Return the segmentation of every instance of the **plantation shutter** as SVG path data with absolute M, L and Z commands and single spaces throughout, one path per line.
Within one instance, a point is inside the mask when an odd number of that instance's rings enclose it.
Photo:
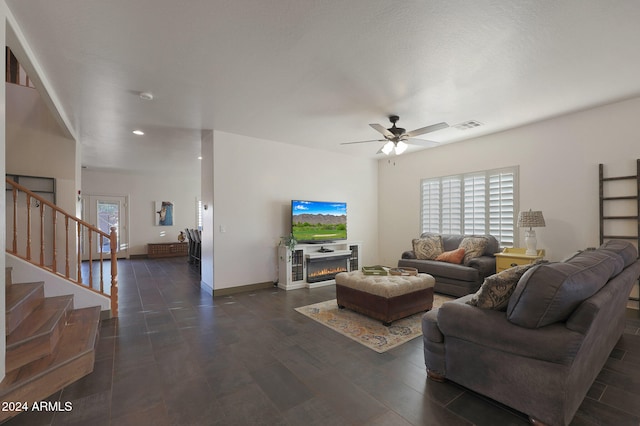
M 506 247 L 513 247 L 515 240 L 515 219 L 516 215 L 515 200 L 515 180 L 516 176 L 514 170 L 505 170 L 489 175 L 489 233 L 493 235 Z
M 436 233 L 440 232 L 440 179 L 432 179 L 430 180 L 423 180 L 422 185 L 422 232 L 432 232 Z
M 461 196 L 462 192 L 460 176 L 453 176 L 442 179 L 441 190 L 441 223 L 440 232 L 450 234 L 461 234 L 462 210 Z
M 492 234 L 505 247 L 513 247 L 516 238 L 515 217 L 517 209 L 517 167 L 427 179 L 422 180 L 421 186 L 422 194 L 422 232 L 431 232 L 453 234 Z
M 486 204 L 485 183 L 486 177 L 484 173 L 465 175 L 464 180 L 464 234 L 486 234 Z

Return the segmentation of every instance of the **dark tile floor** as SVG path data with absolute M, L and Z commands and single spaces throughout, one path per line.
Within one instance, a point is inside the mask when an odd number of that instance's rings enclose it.
M 451 383 L 437 383 L 426 380 L 421 342 L 419 338 L 383 354 L 376 353 L 295 312 L 293 308 L 336 297 L 334 287 L 286 292 L 275 288 L 213 299 L 198 288 L 199 277 L 182 258 L 161 260 L 134 260 L 120 262 L 120 318 L 103 322 L 94 373 L 51 396 L 52 400 L 72 403 L 73 411 L 54 413 L 24 413 L 9 421 L 7 425 L 308 425 L 528 425 L 525 416 Z M 627 332 L 620 341 L 574 419 L 572 425 L 640 425 L 640 317 L 630 311 Z

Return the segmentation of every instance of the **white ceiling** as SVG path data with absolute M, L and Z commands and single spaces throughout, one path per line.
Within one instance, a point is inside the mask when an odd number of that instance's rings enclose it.
M 201 129 L 211 129 L 372 158 L 383 143 L 343 145 L 339 143 L 379 138 L 369 123 L 388 125 L 388 114 L 400 115 L 399 126 L 411 130 L 441 121 L 454 125 L 474 119 L 484 126 L 464 131 L 452 128 L 424 136 L 439 142 L 453 142 L 605 103 L 640 95 L 640 2 L 633 0 L 562 0 L 558 1 L 458 0 L 232 0 L 64 0 L 6 0 L 37 61 L 74 134 L 82 142 L 84 166 L 133 169 L 197 164 Z M 153 101 L 140 100 L 139 92 L 152 92 Z M 130 133 L 138 127 L 147 133 L 141 138 Z

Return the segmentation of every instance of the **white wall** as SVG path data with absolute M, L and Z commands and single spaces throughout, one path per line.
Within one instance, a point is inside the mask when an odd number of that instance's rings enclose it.
M 56 178 L 56 204 L 64 210 L 72 214 L 76 212 L 77 203 L 76 196 L 76 144 L 74 140 L 67 137 L 43 100 L 37 90 L 12 84 L 6 84 L 6 103 L 11 106 L 6 112 L 6 156 L 8 160 L 5 173 L 31 176 L 50 177 Z
M 204 130 L 201 135 L 201 198 L 203 206 L 202 216 L 201 247 L 201 286 L 210 293 L 213 293 L 214 272 L 213 257 L 213 207 L 214 203 L 213 154 L 213 130 Z
M 520 209 L 542 210 L 547 227 L 537 229 L 538 248 L 545 248 L 549 259 L 559 260 L 576 250 L 599 245 L 598 163 L 605 164 L 605 175 L 632 175 L 636 173 L 636 159 L 640 158 L 640 141 L 636 124 L 640 113 L 640 98 L 624 101 L 551 119 L 503 132 L 466 141 L 442 146 L 395 158 L 395 166 L 385 161 L 379 161 L 380 263 L 395 264 L 403 251 L 411 248 L 411 240 L 420 234 L 420 179 L 518 165 L 520 169 Z M 627 233 L 635 236 L 636 227 L 631 226 Z M 524 247 L 524 233 L 520 233 L 520 247 Z
M 1 273 L 0 282 L 0 381 L 4 380 L 5 374 L 6 340 L 6 332 L 5 315 L 6 311 L 5 290 L 5 275 Z M 0 115 L 0 170 L 4 176 L 6 172 L 5 136 L 6 130 L 5 83 L 0 86 L 0 111 L 4 111 Z M 5 1 L 0 1 L 0 41 L 2 46 L 6 46 L 6 21 L 8 13 Z M 5 253 L 6 249 L 5 243 L 6 225 L 0 226 L 0 253 Z M 0 196 L 0 224 L 6 224 L 5 209 L 5 198 Z M 0 256 L 0 270 L 5 270 L 5 256 Z M 0 181 L 0 189 L 5 193 L 5 180 Z
M 277 277 L 277 262 L 276 247 L 281 237 L 290 233 L 290 199 L 307 199 L 329 201 L 346 201 L 348 213 L 348 239 L 363 242 L 364 265 L 377 262 L 378 231 L 377 198 L 377 165 L 374 160 L 363 159 L 265 140 L 214 131 L 213 143 L 214 149 L 214 226 L 213 235 L 214 257 L 214 290 L 251 284 L 275 281 Z
M 152 175 L 127 172 L 83 169 L 82 174 L 82 192 L 84 196 L 94 195 L 125 196 L 129 196 L 129 230 L 128 234 L 129 250 L 129 255 L 147 254 L 147 243 L 176 242 L 179 232 L 188 227 L 192 228 L 196 227 L 196 201 L 200 193 L 200 172 L 198 168 L 189 167 L 172 170 L 162 174 Z M 174 205 L 174 226 L 155 226 L 155 201 L 172 201 Z
M 78 204 L 76 196 L 77 191 L 76 174 L 77 153 L 76 142 L 65 133 L 37 90 L 13 84 L 5 84 L 6 100 L 9 107 L 6 112 L 6 173 L 29 176 L 52 177 L 56 179 L 56 206 L 73 215 L 76 214 Z M 38 218 L 38 211 L 33 209 L 34 220 L 32 226 L 32 247 L 39 247 L 40 242 Z M 25 206 L 21 200 L 18 206 L 18 228 L 26 230 L 24 219 Z M 51 210 L 45 210 L 45 234 L 51 239 Z M 65 247 L 65 242 L 62 221 L 59 221 L 57 243 L 59 247 Z M 50 264 L 53 256 L 51 244 L 45 247 L 45 263 Z M 12 197 L 8 191 L 7 217 L 11 220 L 13 216 Z M 26 233 L 18 233 L 18 247 L 26 247 Z M 58 270 L 63 270 L 65 259 L 59 255 L 58 260 Z M 75 251 L 75 233 L 70 240 L 70 253 Z M 70 262 L 71 269 L 74 270 L 76 262 L 75 257 L 71 257 Z M 11 231 L 7 235 L 11 239 Z
M 52 297 L 64 295 L 73 295 L 73 308 L 77 309 L 95 306 L 100 306 L 102 311 L 107 311 L 111 309 L 110 298 L 67 280 L 58 275 L 36 267 L 25 261 L 8 253 L 6 256 L 6 266 L 11 268 L 12 276 L 12 281 L 15 283 L 44 282 L 44 297 Z M 107 280 L 105 287 L 109 288 L 110 284 Z

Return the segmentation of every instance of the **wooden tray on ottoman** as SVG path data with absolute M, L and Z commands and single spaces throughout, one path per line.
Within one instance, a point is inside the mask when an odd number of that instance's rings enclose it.
M 390 269 L 379 265 L 374 265 L 376 266 L 363 266 L 362 269 L 363 274 L 368 275 L 375 275 L 386 276 L 388 273 L 388 269 Z
M 353 272 L 341 273 L 336 276 L 336 289 L 337 303 L 340 308 L 347 308 L 354 311 L 382 321 L 384 325 L 388 326 L 395 320 L 409 316 L 419 312 L 431 310 L 433 302 L 433 287 L 436 279 L 427 274 L 419 274 L 415 276 L 367 276 L 358 270 Z

